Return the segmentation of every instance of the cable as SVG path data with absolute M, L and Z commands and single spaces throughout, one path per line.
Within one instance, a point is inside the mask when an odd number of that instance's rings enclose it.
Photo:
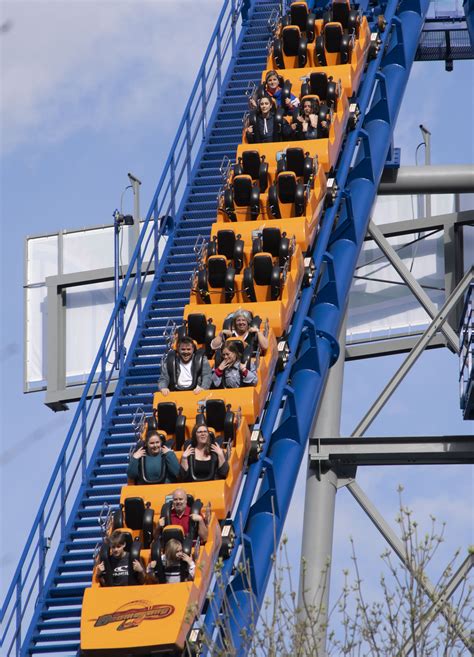
M 398 253 L 407 247 L 417 242 L 427 238 L 443 230 L 441 227 L 432 231 L 421 236 L 421 233 L 418 233 L 419 237 L 393 250 Z M 368 262 L 361 265 L 357 266 L 355 272 L 362 268 L 370 265 L 386 257 L 383 253 L 381 255 Z M 381 268 L 388 266 L 385 263 Z M 375 271 L 381 271 L 380 270 Z
M 400 281 L 394 281 L 378 278 L 373 278 L 369 276 L 358 276 L 354 275 L 353 278 L 360 280 L 365 280 L 373 282 L 377 282 L 394 285 L 398 285 L 407 286 L 407 283 Z M 419 285 L 424 289 L 439 291 L 445 291 L 445 287 L 440 287 L 427 285 L 423 285 Z

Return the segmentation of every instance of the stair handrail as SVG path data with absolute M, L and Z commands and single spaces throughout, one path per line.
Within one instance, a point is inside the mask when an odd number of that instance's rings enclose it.
M 66 503 L 85 487 L 90 461 L 87 451 L 92 433 L 97 430 L 96 421 L 101 418 L 100 429 L 104 429 L 108 408 L 107 395 L 111 383 L 124 361 L 126 336 L 141 322 L 145 282 L 153 273 L 156 277 L 165 259 L 159 255 L 160 240 L 165 237 L 172 237 L 175 228 L 174 221 L 179 209 L 178 204 L 191 180 L 194 165 L 207 135 L 208 120 L 223 89 L 225 73 L 234 60 L 238 38 L 246 20 L 251 0 L 224 0 L 213 32 L 147 214 L 104 335 L 62 449 L 58 458 L 0 611 L 0 621 L 3 629 L 0 638 L 1 647 L 9 636 L 12 640 L 6 654 L 10 655 L 14 645 L 18 656 L 21 648 L 21 624 L 27 612 L 43 594 L 47 556 L 53 546 L 53 537 L 59 544 L 65 541 L 66 517 Z M 117 328 L 120 336 L 120 346 L 115 354 Z M 71 481 L 65 478 L 73 469 Z M 12 638 L 12 624 L 15 619 L 15 630 Z
M 459 381 L 460 407 L 463 411 L 465 410 L 474 367 L 474 283 L 472 283 L 467 291 L 460 322 L 459 335 L 460 352 Z

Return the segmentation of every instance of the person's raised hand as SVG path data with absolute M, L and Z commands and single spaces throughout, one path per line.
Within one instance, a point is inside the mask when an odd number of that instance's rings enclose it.
M 132 566 L 134 571 L 137 572 L 143 573 L 144 571 L 143 567 L 139 560 L 135 559 L 133 562 Z
M 195 449 L 190 443 L 184 451 L 182 456 L 185 458 L 187 458 L 195 453 Z
M 145 456 L 147 452 L 146 451 L 145 446 L 144 448 L 143 446 L 139 448 L 132 454 L 133 458 L 138 459 L 139 459 Z

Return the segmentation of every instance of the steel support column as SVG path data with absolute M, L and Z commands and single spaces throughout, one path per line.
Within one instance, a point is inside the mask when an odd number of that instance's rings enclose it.
M 303 619 L 308 620 L 305 610 L 308 606 L 318 610 L 316 627 L 306 628 L 312 632 L 306 639 L 313 644 L 314 654 L 320 657 L 326 657 L 326 630 L 327 626 L 331 565 L 337 484 L 338 478 L 336 472 L 332 469 L 322 472 L 321 468 L 315 469 L 308 453 L 308 466 L 306 486 L 302 544 L 302 561 L 299 592 L 299 605 Z M 340 429 L 344 367 L 344 357 L 346 322 L 344 321 L 339 334 L 339 342 L 341 350 L 338 360 L 330 370 L 323 395 L 320 411 L 313 424 L 310 434 L 315 439 L 339 435 Z

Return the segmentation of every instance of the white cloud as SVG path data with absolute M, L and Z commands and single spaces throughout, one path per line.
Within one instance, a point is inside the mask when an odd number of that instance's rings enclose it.
M 138 2 L 94 1 L 86 2 L 40 2 L 4 3 L 2 19 L 11 21 L 11 29 L 2 38 L 2 150 L 9 152 L 24 143 L 33 144 L 61 140 L 84 128 L 102 131 L 118 126 L 126 126 L 147 119 L 164 120 L 167 113 L 181 115 L 187 100 L 187 91 L 197 71 L 205 46 L 208 41 L 219 0 L 209 0 L 198 5 L 184 1 Z M 183 17 L 179 33 L 176 18 L 180 13 Z

